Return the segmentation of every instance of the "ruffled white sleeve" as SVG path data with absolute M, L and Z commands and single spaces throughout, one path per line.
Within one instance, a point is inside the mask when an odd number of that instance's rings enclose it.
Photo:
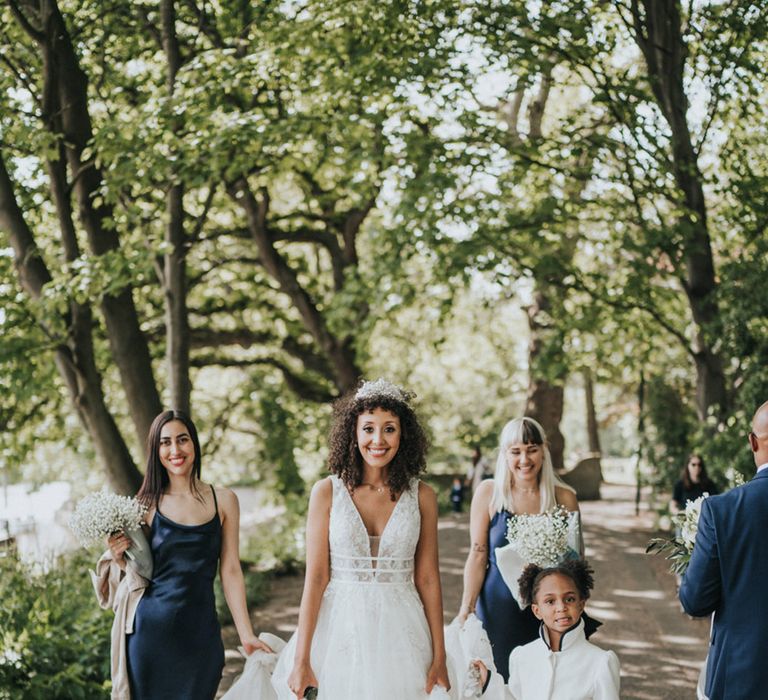
M 620 668 L 618 658 L 614 652 L 609 650 L 604 653 L 595 675 L 594 696 L 594 700 L 619 700 L 620 696 Z

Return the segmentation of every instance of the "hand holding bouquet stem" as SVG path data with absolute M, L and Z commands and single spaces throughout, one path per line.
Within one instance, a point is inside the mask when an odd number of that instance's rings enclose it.
M 674 574 L 682 575 L 688 567 L 695 542 L 701 508 L 703 500 L 710 495 L 706 493 L 695 500 L 687 502 L 684 511 L 673 515 L 672 520 L 676 528 L 676 534 L 671 538 L 655 538 L 650 541 L 646 549 L 646 553 L 666 553 L 666 558 L 671 561 L 670 569 Z
M 114 561 L 122 568 L 125 568 L 125 558 L 132 560 L 136 559 L 130 550 L 133 544 L 132 538 L 127 534 L 121 530 L 111 534 L 107 538 L 106 543 L 112 553 Z
M 141 527 L 147 508 L 134 498 L 118 495 L 104 490 L 87 495 L 78 503 L 70 520 L 70 527 L 85 548 L 106 540 L 116 563 L 123 569 L 125 565 L 124 554 L 132 563 L 137 572 L 146 578 L 152 578 L 152 562 L 148 544 Z

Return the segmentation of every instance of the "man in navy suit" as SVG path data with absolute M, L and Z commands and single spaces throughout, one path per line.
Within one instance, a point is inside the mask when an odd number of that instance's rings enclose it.
M 755 412 L 748 438 L 758 472 L 751 481 L 722 495 L 712 496 L 703 501 L 695 543 L 689 566 L 682 579 L 679 595 L 684 610 L 692 616 L 705 616 L 714 612 L 714 621 L 707 663 L 706 693 L 709 700 L 755 700 L 768 697 L 768 401 Z

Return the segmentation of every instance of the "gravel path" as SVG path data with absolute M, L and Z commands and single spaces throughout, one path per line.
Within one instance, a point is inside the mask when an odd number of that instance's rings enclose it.
M 602 500 L 582 504 L 587 557 L 595 569 L 596 588 L 588 605 L 590 613 L 605 624 L 592 639 L 599 646 L 612 649 L 619 655 L 621 666 L 622 698 L 628 700 L 689 700 L 695 697 L 696 678 L 705 656 L 709 629 L 709 620 L 693 620 L 681 613 L 675 594 L 675 582 L 663 557 L 645 555 L 645 546 L 653 535 L 651 515 L 644 509 L 635 517 L 632 486 L 602 485 Z M 468 514 L 444 516 L 439 523 L 441 570 L 446 624 L 456 615 L 461 597 L 463 564 L 468 550 Z M 272 594 L 267 604 L 251 613 L 257 632 L 268 631 L 287 638 L 295 628 L 303 581 L 301 576 L 285 576 L 272 581 Z M 233 628 L 223 630 L 227 659 L 220 695 L 229 687 L 242 668 L 242 658 L 236 650 L 237 638 Z

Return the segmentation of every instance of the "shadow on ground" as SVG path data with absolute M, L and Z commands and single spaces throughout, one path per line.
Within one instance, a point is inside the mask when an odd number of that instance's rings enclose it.
M 603 485 L 603 501 L 585 503 L 582 507 L 585 526 L 586 554 L 595 570 L 596 587 L 587 609 L 605 624 L 592 639 L 597 645 L 615 650 L 621 662 L 622 690 L 621 697 L 630 700 L 688 700 L 695 697 L 696 681 L 707 651 L 709 620 L 693 620 L 681 612 L 676 596 L 674 576 L 669 573 L 668 562 L 662 557 L 644 553 L 649 539 L 657 534 L 651 528 L 651 516 L 644 508 L 635 516 L 632 489 L 627 487 Z

